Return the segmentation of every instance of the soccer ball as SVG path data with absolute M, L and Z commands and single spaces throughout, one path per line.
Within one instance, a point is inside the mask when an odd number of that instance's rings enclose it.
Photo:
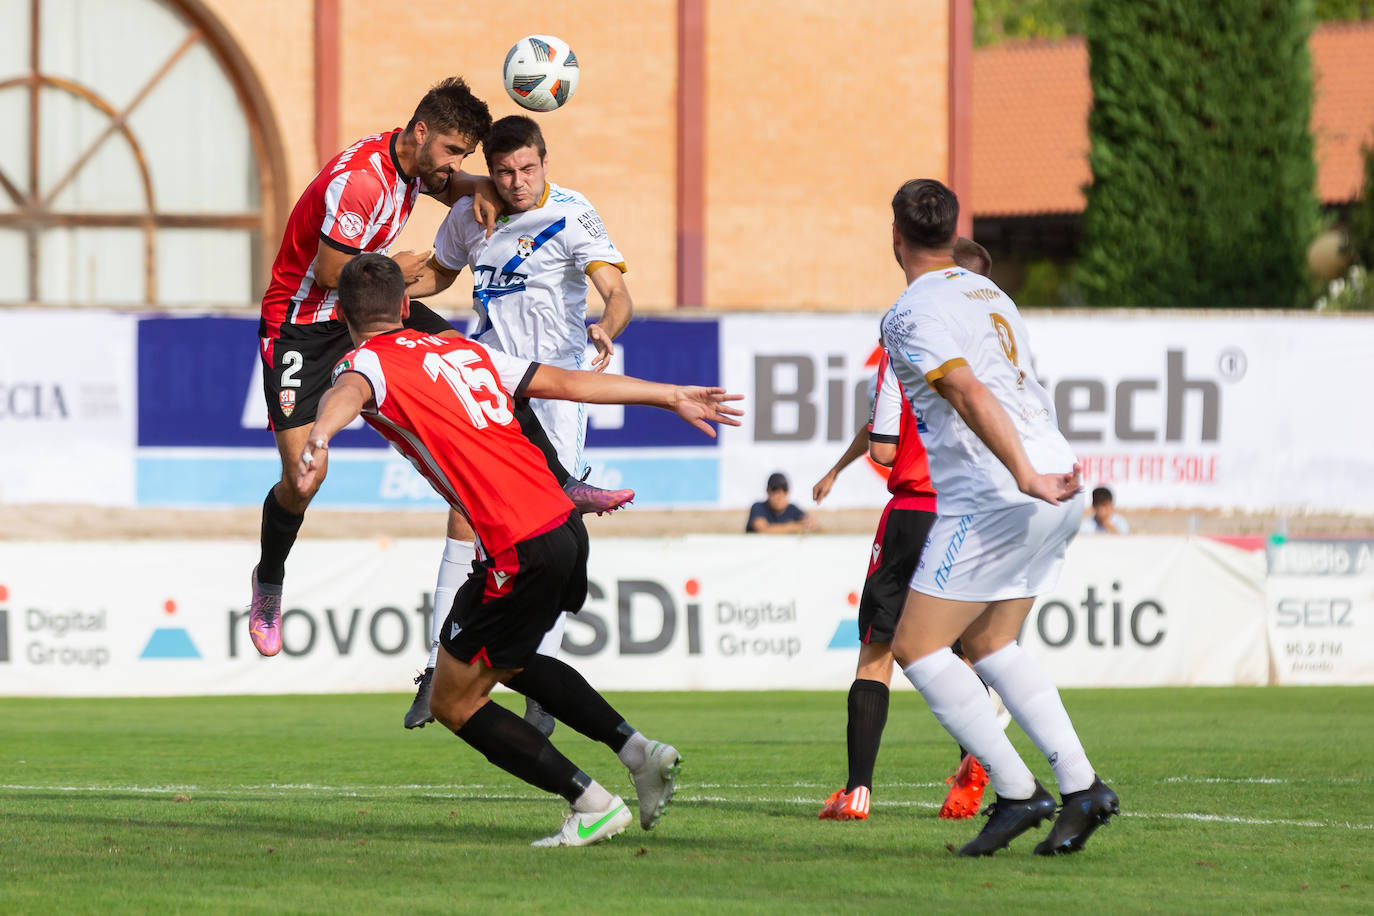
M 504 85 L 507 92 L 516 103 L 527 109 L 537 111 L 552 111 L 564 105 L 575 91 L 580 73 L 576 56 L 563 40 L 551 35 L 531 35 L 518 40 L 506 56 L 503 68 Z

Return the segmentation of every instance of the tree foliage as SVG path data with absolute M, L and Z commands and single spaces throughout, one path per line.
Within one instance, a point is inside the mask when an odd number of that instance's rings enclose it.
M 1367 269 L 1374 269 L 1374 139 L 1364 145 L 1362 149 L 1364 158 L 1364 175 L 1360 197 L 1350 208 L 1347 225 L 1351 254 L 1354 260 Z
M 1055 39 L 1085 33 L 1087 0 L 973 0 L 975 45 L 982 46 L 1010 39 Z M 1366 20 L 1374 17 L 1374 0 L 1315 0 L 1315 14 L 1318 21 Z
M 1318 229 L 1313 142 L 1309 129 L 1312 101 L 1311 66 L 1308 43 L 1312 19 L 1311 0 L 1156 0 L 1134 3 L 1088 0 L 1087 33 L 1094 104 L 1089 120 L 1093 182 L 1088 190 L 1079 281 L 1087 300 L 1094 305 L 1204 306 L 1296 306 L 1306 293 L 1305 248 Z

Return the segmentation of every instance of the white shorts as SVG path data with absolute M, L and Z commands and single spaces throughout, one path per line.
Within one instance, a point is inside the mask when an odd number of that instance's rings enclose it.
M 988 512 L 961 516 L 939 516 L 932 526 L 910 587 L 926 595 L 960 601 L 988 602 L 1042 595 L 1057 584 L 1067 545 L 1077 533 L 1084 509 L 1085 496 L 1081 493 L 1055 507 L 1041 501 Z
M 583 403 L 560 400 L 532 398 L 529 404 L 551 442 L 564 468 L 575 478 L 580 478 L 584 469 L 584 450 L 587 421 L 586 407 Z

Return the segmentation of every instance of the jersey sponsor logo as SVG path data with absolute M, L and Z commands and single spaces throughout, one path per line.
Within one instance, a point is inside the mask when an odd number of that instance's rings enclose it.
M 294 389 L 284 389 L 279 392 L 279 406 L 284 417 L 290 417 L 294 411 L 296 400 L 296 394 Z
M 345 238 L 352 239 L 357 238 L 363 231 L 365 227 L 365 222 L 359 214 L 347 210 L 338 217 L 337 222 L 340 232 Z
M 456 623 L 450 623 L 450 640 L 455 639 L 460 632 L 462 628 Z
M 594 210 L 589 210 L 578 216 L 579 223 L 586 232 L 593 238 L 602 238 L 605 234 L 604 224 L 598 214 Z
M 474 278 L 474 297 L 480 302 L 485 302 L 488 298 L 501 296 L 523 291 L 526 287 L 527 276 L 513 270 L 485 265 L 478 265 L 473 268 Z
M 499 590 L 504 588 L 510 578 L 511 574 L 500 570 L 492 570 L 492 576 L 495 582 L 496 588 Z

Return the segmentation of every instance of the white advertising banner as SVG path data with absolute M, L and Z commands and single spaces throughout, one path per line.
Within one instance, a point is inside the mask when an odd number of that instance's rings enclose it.
M 1374 540 L 1297 540 L 1268 547 L 1268 622 L 1274 680 L 1281 684 L 1374 684 Z
M 284 606 L 282 654 L 259 658 L 247 635 L 248 573 L 256 559 L 256 543 L 176 542 L 29 544 L 0 543 L 0 695 L 70 696 L 406 691 L 427 654 L 433 582 L 443 542 L 436 540 L 300 542 L 292 553 Z M 858 648 L 857 603 L 870 542 L 857 536 L 737 536 L 597 540 L 593 545 L 589 600 L 567 626 L 563 656 L 603 689 L 845 689 L 852 679 Z M 1036 603 L 1022 641 L 1062 686 L 1140 686 L 1265 683 L 1268 674 L 1262 556 L 1195 538 L 1082 538 L 1072 546 L 1060 585 Z
M 879 362 L 880 311 L 870 315 L 741 315 L 721 318 L 721 384 L 728 391 L 745 395 L 743 426 L 720 429 L 721 465 L 720 501 L 723 506 L 745 507 L 764 498 L 768 475 L 779 470 L 789 477 L 792 501 L 805 508 L 812 507 L 811 487 L 840 458 L 859 427 L 868 420 L 868 385 Z M 880 506 L 887 500 L 886 471 L 864 458 L 843 473 L 825 505 L 834 508 Z
M 1111 486 L 1122 508 L 1315 509 L 1342 512 L 1374 512 L 1374 424 L 1352 422 L 1348 400 L 1366 388 L 1367 355 L 1374 351 L 1374 321 L 1367 317 L 1319 316 L 1192 315 L 1151 311 L 1107 311 L 1077 314 L 1027 313 L 1038 375 L 1054 398 L 1060 426 L 1081 458 L 1086 484 Z M 721 319 L 722 385 L 747 396 L 744 427 L 722 431 L 721 504 L 740 507 L 763 498 L 766 475 L 779 469 L 791 477 L 793 502 L 809 507 L 811 486 L 838 458 L 865 417 L 864 387 L 874 368 L 880 310 L 870 315 L 798 315 L 730 316 Z M 881 471 L 863 459 L 841 476 L 827 503 L 832 507 L 879 506 L 886 498 Z
M 135 381 L 136 319 L 132 316 L 93 312 L 0 311 L 0 503 L 72 503 L 123 506 L 133 504 L 136 415 Z

